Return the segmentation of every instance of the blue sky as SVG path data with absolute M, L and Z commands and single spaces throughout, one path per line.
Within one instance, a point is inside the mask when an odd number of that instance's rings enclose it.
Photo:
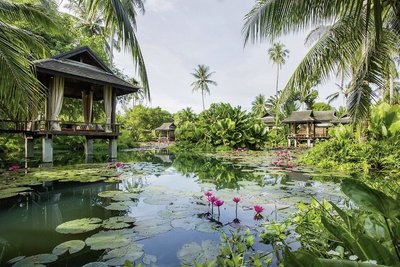
M 269 61 L 267 51 L 272 44 L 267 41 L 257 44 L 249 44 L 243 48 L 242 28 L 244 16 L 254 4 L 254 0 L 145 0 L 146 14 L 138 16 L 138 29 L 137 34 L 145 60 L 151 88 L 152 99 L 151 106 L 159 106 L 171 112 L 175 112 L 186 107 L 192 107 L 197 113 L 202 110 L 200 93 L 192 93 L 191 83 L 193 79 L 190 74 L 198 64 L 204 64 L 209 66 L 211 70 L 216 72 L 213 78 L 219 85 L 210 87 L 211 94 L 205 98 L 206 106 L 214 102 L 228 102 L 235 106 L 239 105 L 248 110 L 256 95 L 261 93 L 267 96 L 273 95 L 275 91 L 276 67 Z M 295 35 L 285 36 L 279 39 L 290 51 L 289 57 L 281 72 L 280 87 L 283 87 L 308 49 L 304 44 L 305 32 Z M 115 55 L 115 64 L 131 77 L 133 73 L 133 66 L 127 53 L 122 53 Z M 332 83 L 320 87 L 320 99 L 324 100 L 336 87 Z

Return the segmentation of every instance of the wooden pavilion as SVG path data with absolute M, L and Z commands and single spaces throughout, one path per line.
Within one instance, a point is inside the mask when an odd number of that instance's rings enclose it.
M 276 126 L 275 117 L 271 114 L 268 113 L 264 115 L 261 119 L 262 122 L 266 125 L 268 129 L 271 129 Z
M 287 118 L 283 122 L 289 125 L 288 146 L 290 147 L 293 140 L 295 148 L 297 146 L 298 142 L 307 141 L 307 146 L 310 147 L 315 140 L 321 140 L 329 138 L 329 128 L 337 124 L 345 124 L 350 123 L 350 118 L 348 117 L 337 118 L 334 111 L 317 111 L 308 110 L 304 111 L 295 111 Z
M 137 92 L 139 88 L 118 77 L 87 47 L 82 47 L 71 51 L 60 54 L 51 58 L 34 61 L 38 80 L 46 87 L 46 99 L 44 105 L 44 118 L 40 120 L 36 118 L 29 122 L 19 123 L 15 132 L 22 132 L 25 136 L 25 154 L 27 158 L 33 156 L 33 141 L 37 138 L 42 138 L 42 154 L 43 162 L 53 162 L 53 136 L 57 135 L 70 136 L 85 136 L 86 140 L 85 153 L 87 157 L 93 156 L 93 139 L 109 139 L 109 159 L 117 159 L 117 141 L 119 134 L 119 126 L 116 121 L 116 112 L 117 96 L 124 95 Z M 63 99 L 66 97 L 82 99 L 82 108 L 83 122 L 59 121 L 59 115 L 62 109 Z M 93 123 L 93 101 L 103 101 L 106 118 L 105 123 Z
M 173 122 L 166 122 L 168 123 L 163 123 L 162 125 L 155 129 L 156 133 L 158 132 L 158 141 L 174 141 L 175 139 L 175 134 L 174 134 L 176 127 Z

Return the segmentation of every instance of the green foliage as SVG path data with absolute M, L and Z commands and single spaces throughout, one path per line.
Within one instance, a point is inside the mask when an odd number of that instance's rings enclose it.
M 126 112 L 119 120 L 124 124 L 125 131 L 127 131 L 134 142 L 143 141 L 150 141 L 155 139 L 156 137 L 154 129 L 158 127 L 165 122 L 171 122 L 173 119 L 172 115 L 167 111 L 163 110 L 159 107 L 155 108 L 147 107 L 141 105 L 137 105 L 131 109 Z M 123 138 L 128 138 L 124 132 L 125 137 Z
M 209 146 L 214 147 L 222 146 L 236 148 L 242 148 L 259 149 L 263 147 L 267 139 L 268 132 L 266 126 L 257 118 L 253 115 L 242 111 L 240 107 L 232 107 L 230 104 L 221 103 L 217 104 L 212 104 L 209 109 L 203 111 L 195 122 L 187 121 L 181 125 L 176 130 L 176 138 L 181 144 L 190 143 L 205 147 Z
M 290 252 L 288 247 L 285 251 L 285 264 L 294 264 L 298 266 L 371 266 L 361 262 L 374 261 L 381 266 L 392 266 L 400 264 L 400 251 L 398 230 L 400 226 L 399 199 L 395 199 L 378 190 L 371 188 L 359 181 L 350 179 L 342 182 L 342 190 L 354 203 L 358 205 L 359 209 L 348 210 L 337 206 L 332 202 L 324 202 L 320 204 L 315 201 L 308 207 L 302 204 L 297 215 L 292 220 L 296 225 L 296 231 L 300 236 L 302 248 L 295 252 Z
M 196 120 L 197 116 L 192 109 L 193 108 L 188 107 L 179 111 L 173 115 L 174 117 L 174 124 L 177 126 L 179 126 L 185 123 L 186 122 L 190 122 Z
M 312 110 L 315 111 L 325 111 L 334 110 L 334 108 L 328 104 L 323 102 L 316 102 L 312 104 Z
M 357 137 L 358 134 L 355 127 L 350 125 L 340 126 L 330 129 L 330 139 L 317 144 L 309 150 L 300 158 L 299 162 L 304 164 L 317 166 L 323 168 L 330 168 L 352 172 L 376 170 L 390 172 L 400 172 L 400 150 L 399 146 L 400 138 L 400 105 L 389 106 L 388 104 L 381 104 L 376 106 L 372 109 L 366 139 L 361 139 Z

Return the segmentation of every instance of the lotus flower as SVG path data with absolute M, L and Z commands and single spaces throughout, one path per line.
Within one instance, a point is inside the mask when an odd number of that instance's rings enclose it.
M 264 211 L 264 208 L 260 205 L 254 205 L 254 212 L 255 210 L 256 214 L 259 214 Z
M 211 212 L 213 215 L 213 210 L 214 202 L 216 202 L 218 200 L 217 197 L 216 197 L 212 195 L 208 198 L 208 199 L 211 205 Z
M 241 199 L 238 197 L 234 197 L 233 199 L 233 203 L 234 201 L 236 204 L 235 212 L 236 218 L 237 220 L 237 211 L 238 203 L 239 203 Z
M 205 192 L 204 194 L 207 198 L 208 199 L 212 196 L 212 192 L 210 191 Z
M 224 201 L 220 200 L 217 199 L 214 203 L 214 205 L 218 207 L 218 216 L 220 216 L 220 205 L 221 207 L 224 203 Z
M 12 166 L 11 166 L 7 169 L 11 171 L 16 171 L 21 167 L 18 165 L 14 165 Z
M 115 162 L 115 167 L 118 168 L 122 167 L 123 165 L 123 163 L 121 162 Z

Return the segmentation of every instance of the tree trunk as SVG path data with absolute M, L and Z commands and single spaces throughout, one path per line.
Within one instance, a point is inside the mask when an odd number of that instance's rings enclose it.
M 389 82 L 389 104 L 391 104 L 392 105 L 394 101 L 394 81 L 392 75 L 390 75 Z
M 277 64 L 277 72 L 276 87 L 276 98 L 278 96 L 278 92 L 279 78 L 279 64 Z
M 202 99 L 203 111 L 205 110 L 204 97 L 204 91 L 203 90 L 201 91 L 202 95 Z

